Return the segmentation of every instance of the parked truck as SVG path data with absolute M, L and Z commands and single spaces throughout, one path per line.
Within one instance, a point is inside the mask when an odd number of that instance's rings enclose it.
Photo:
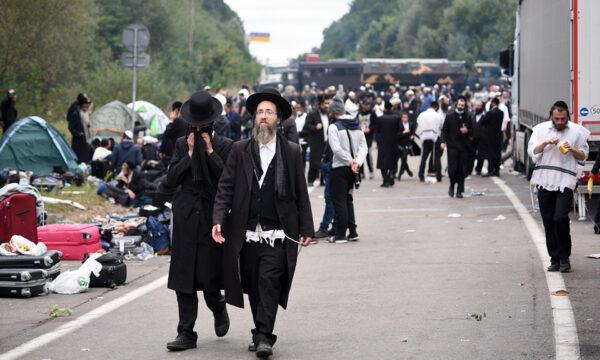
M 555 100 L 564 100 L 568 104 L 571 111 L 571 120 L 584 126 L 592 133 L 589 139 L 590 153 L 584 169 L 589 170 L 598 153 L 600 142 L 600 50 L 595 40 L 600 39 L 600 0 L 521 0 L 517 9 L 516 18 L 515 38 L 513 46 L 514 52 L 504 58 L 512 58 L 512 130 L 513 137 L 512 156 L 515 169 L 524 172 L 530 177 L 533 170 L 533 164 L 527 153 L 527 146 L 534 126 L 549 119 L 549 109 Z

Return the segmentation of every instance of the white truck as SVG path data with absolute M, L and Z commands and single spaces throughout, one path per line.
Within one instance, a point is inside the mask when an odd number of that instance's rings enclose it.
M 526 173 L 529 179 L 533 170 L 533 165 L 527 153 L 527 145 L 534 126 L 549 119 L 549 109 L 555 100 L 564 100 L 568 104 L 571 111 L 571 120 L 582 125 L 591 131 L 590 142 L 590 155 L 584 169 L 589 170 L 598 153 L 600 142 L 600 47 L 597 42 L 600 38 L 600 0 L 520 0 L 516 16 L 515 38 L 513 46 L 512 109 L 512 156 L 515 169 Z M 578 205 L 580 217 L 585 215 L 585 209 Z M 600 192 L 600 186 L 593 191 Z

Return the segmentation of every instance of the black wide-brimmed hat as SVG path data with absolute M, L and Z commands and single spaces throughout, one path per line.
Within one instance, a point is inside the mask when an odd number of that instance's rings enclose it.
M 211 123 L 218 119 L 222 112 L 223 108 L 221 102 L 212 96 L 206 91 L 196 91 L 182 106 L 180 112 L 181 117 L 187 122 L 193 125 L 202 125 Z
M 284 98 L 280 95 L 279 91 L 273 88 L 265 88 L 260 92 L 253 94 L 249 96 L 246 102 L 246 107 L 250 114 L 254 115 L 257 107 L 263 101 L 269 101 L 275 104 L 282 116 L 281 120 L 289 119 L 292 113 L 292 109 L 290 103 Z

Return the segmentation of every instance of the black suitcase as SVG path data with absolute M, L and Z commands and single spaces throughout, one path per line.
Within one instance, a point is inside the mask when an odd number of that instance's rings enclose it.
M 22 255 L 12 256 L 0 256 L 0 269 L 39 269 L 47 271 L 49 279 L 55 279 L 60 274 L 61 270 L 60 258 L 62 257 L 62 252 L 55 250 L 48 250 L 45 255 L 39 256 Z
M 41 294 L 47 294 L 48 292 L 46 285 L 48 273 L 44 270 L 40 269 L 0 269 L 0 296 L 7 297 L 22 297 L 26 298 Z
M 126 282 L 127 274 L 127 270 L 126 265 L 123 261 L 123 256 L 118 254 L 106 253 L 95 260 L 102 264 L 102 269 L 99 277 L 94 276 L 94 274 L 91 274 L 90 279 L 90 287 L 109 287 L 113 288 Z M 88 256 L 85 256 L 84 263 Z

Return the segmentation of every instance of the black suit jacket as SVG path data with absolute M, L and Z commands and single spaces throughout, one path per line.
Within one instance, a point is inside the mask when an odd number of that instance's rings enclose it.
M 307 115 L 305 124 L 302 131 L 310 148 L 310 166 L 314 168 L 320 166 L 323 152 L 325 148 L 325 140 L 323 128 L 317 130 L 317 125 L 320 124 L 324 125 L 321 120 L 320 110 L 318 109 Z
M 168 157 L 172 156 L 175 148 L 175 144 L 178 138 L 186 135 L 188 125 L 182 118 L 178 117 L 172 122 L 167 125 L 165 130 L 163 134 L 161 146 L 160 151 Z
M 222 224 L 222 230 L 225 239 L 224 248 L 224 280 L 226 301 L 234 306 L 243 307 L 244 303 L 239 264 L 240 253 L 245 242 L 245 234 L 249 216 L 252 184 L 255 175 L 253 166 L 251 141 L 256 141 L 252 138 L 239 141 L 233 145 L 219 183 L 213 213 L 213 224 Z M 286 235 L 297 240 L 301 236 L 314 236 L 314 228 L 311 208 L 303 166 L 302 155 L 299 145 L 288 141 L 287 158 L 287 166 L 289 187 L 294 193 L 286 200 L 278 199 L 276 203 L 277 213 Z M 282 307 L 286 308 L 298 254 L 298 244 L 285 239 L 287 259 L 287 277 L 282 283 L 281 297 L 279 302 Z

